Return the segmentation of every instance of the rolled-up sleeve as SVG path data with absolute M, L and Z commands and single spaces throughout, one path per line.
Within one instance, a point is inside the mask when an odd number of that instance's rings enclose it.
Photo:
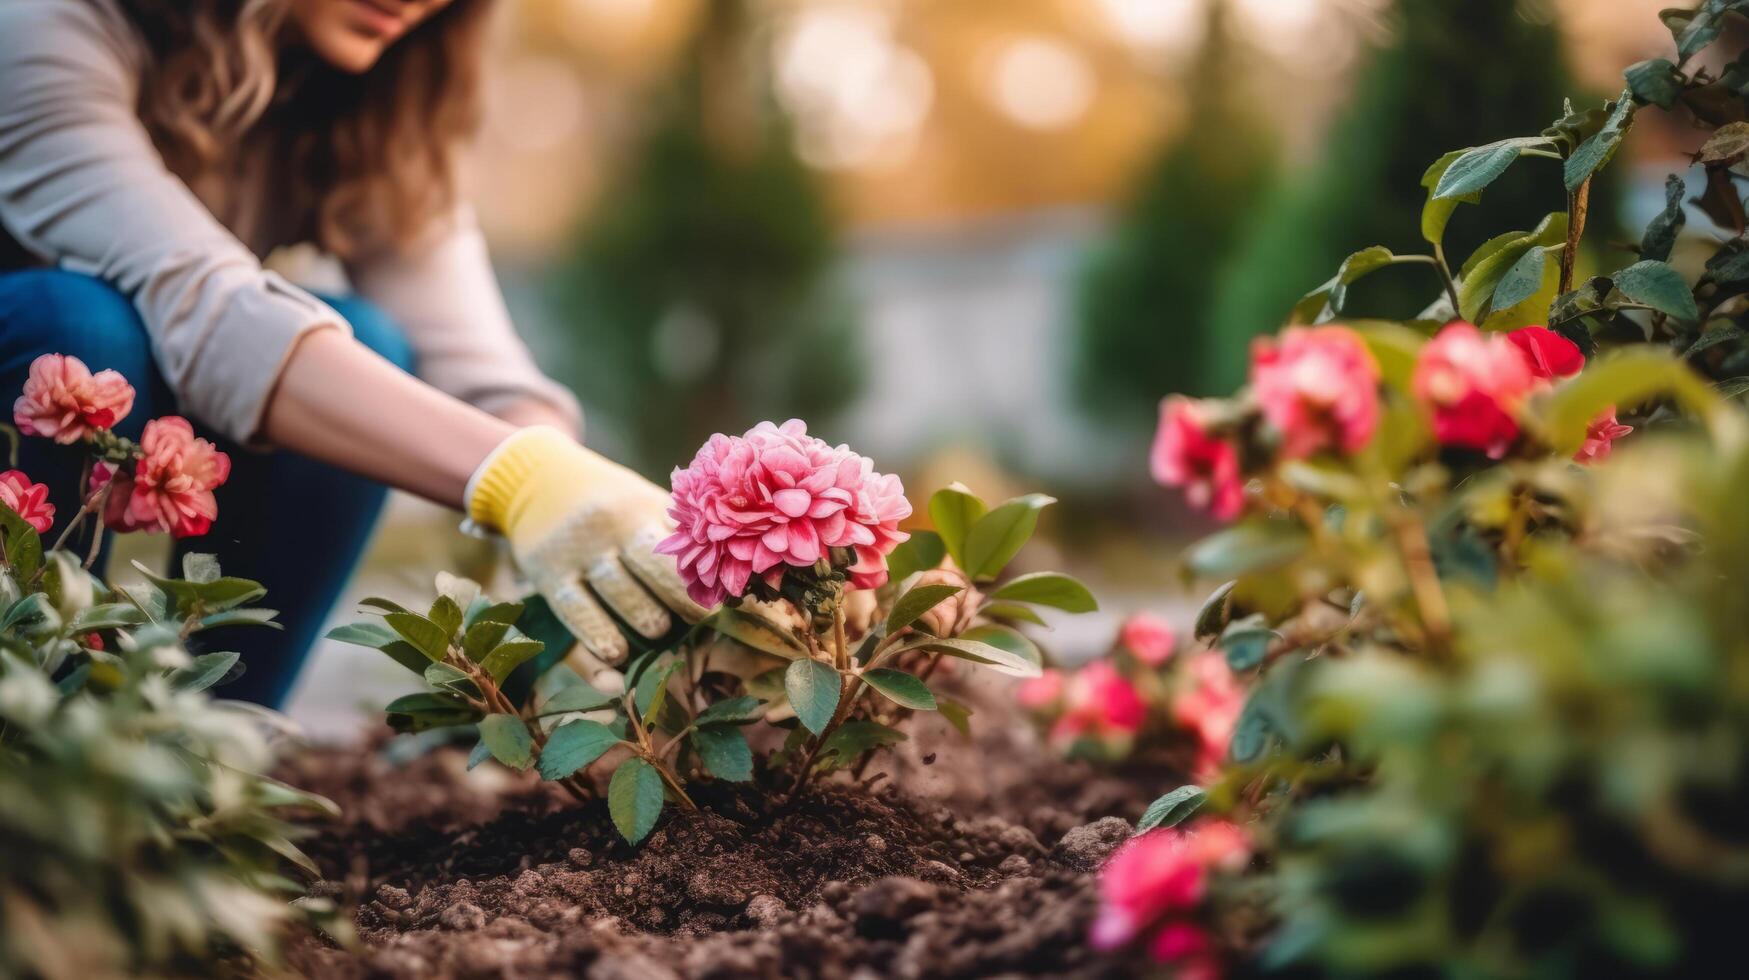
M 515 330 L 490 263 L 486 243 L 470 208 L 463 207 L 440 223 L 420 242 L 399 250 L 372 255 L 349 266 L 348 274 L 359 294 L 382 308 L 407 334 L 421 378 L 446 393 L 493 413 L 528 401 L 545 405 L 566 418 L 577 432 L 581 430 L 581 412 L 571 391 L 545 376 Z
M 134 110 L 140 53 L 129 50 L 113 9 L 62 0 L 8 0 L 0 6 L 0 222 L 23 247 L 44 260 L 107 281 L 133 300 L 148 330 L 158 365 L 186 413 L 238 440 L 253 439 L 285 362 L 304 332 L 322 328 L 348 329 L 344 319 L 320 301 L 268 271 L 165 166 Z

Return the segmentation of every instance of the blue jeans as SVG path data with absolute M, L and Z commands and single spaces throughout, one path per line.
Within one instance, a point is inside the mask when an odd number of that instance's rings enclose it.
M 245 669 L 243 677 L 217 690 L 218 695 L 277 707 L 284 701 L 327 616 L 358 563 L 386 497 L 385 487 L 294 453 L 249 451 L 223 438 L 212 439 L 232 461 L 231 477 L 216 493 L 219 514 L 209 534 L 176 542 L 175 568 L 187 552 L 215 553 L 225 573 L 262 582 L 269 592 L 262 604 L 279 610 L 283 631 L 254 627 L 227 627 L 201 633 L 197 639 L 203 649 L 240 651 Z M 136 387 L 136 401 L 128 417 L 116 425 L 116 432 L 137 440 L 146 420 L 178 412 L 173 397 L 154 362 L 146 330 L 132 303 L 114 288 L 92 277 L 49 268 L 0 273 L 0 403 L 8 406 L 21 390 L 32 361 L 45 352 L 75 355 L 93 370 L 116 369 Z M 78 481 L 85 460 L 81 446 L 58 446 L 48 439 L 25 437 L 18 464 L 33 480 L 49 485 L 58 521 L 48 540 L 79 510 Z M 351 323 L 356 339 L 405 370 L 413 370 L 413 354 L 403 334 L 379 309 L 358 299 L 324 298 Z

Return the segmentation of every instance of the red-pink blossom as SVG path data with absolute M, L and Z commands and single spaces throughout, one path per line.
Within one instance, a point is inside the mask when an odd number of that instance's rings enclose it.
M 1205 897 L 1211 871 L 1238 872 L 1250 858 L 1250 842 L 1244 831 L 1227 821 L 1206 821 L 1192 830 L 1162 827 L 1132 839 L 1117 850 L 1101 870 L 1099 878 L 1100 907 L 1090 932 L 1091 945 L 1100 950 L 1118 949 L 1193 912 Z M 1154 943 L 1154 950 L 1188 955 L 1196 948 L 1180 935 Z
M 1498 334 L 1485 334 L 1469 323 L 1455 322 L 1448 325 L 1422 348 L 1411 380 L 1414 395 L 1432 415 L 1435 438 L 1442 444 L 1480 450 L 1495 458 L 1503 456 L 1520 433 L 1516 413 L 1537 382 L 1526 357 L 1515 343 Z
M 1615 407 L 1600 412 L 1590 423 L 1582 447 L 1575 453 L 1574 460 L 1583 463 L 1599 462 L 1606 459 L 1611 455 L 1613 442 L 1632 432 L 1634 427 L 1619 423 Z
M 108 368 L 93 374 L 81 360 L 72 356 L 52 353 L 39 356 L 33 361 L 21 395 L 14 403 L 14 420 L 21 433 L 51 438 L 58 443 L 71 444 L 96 431 L 109 429 L 132 409 L 135 393 L 132 387 L 121 374 Z
M 674 555 L 692 599 L 708 607 L 745 594 L 754 574 L 775 586 L 787 568 L 811 566 L 835 548 L 851 551 L 850 580 L 853 588 L 872 589 L 886 582 L 885 556 L 909 536 L 896 526 L 912 512 L 898 477 L 874 472 L 872 462 L 843 446 L 834 447 L 807 434 L 805 423 L 793 419 L 780 427 L 764 421 L 741 437 L 714 434 L 686 468 L 673 471 L 671 515 L 679 528 L 656 548 L 659 553 Z
M 1182 488 L 1186 498 L 1195 508 L 1208 510 L 1218 520 L 1232 520 L 1243 507 L 1244 485 L 1240 475 L 1237 451 L 1229 442 L 1211 436 L 1198 402 L 1179 396 L 1172 396 L 1162 401 L 1159 427 L 1153 442 L 1150 459 L 1152 475 L 1162 485 Z
M 1575 375 L 1583 368 L 1585 360 L 1578 346 L 1564 336 L 1540 326 L 1527 326 L 1507 333 L 1506 338 L 1520 351 L 1534 378 L 1550 381 Z
M 170 416 L 147 422 L 140 442 L 141 454 L 131 470 L 110 468 L 110 492 L 104 515 L 106 525 L 120 531 L 167 532 L 178 538 L 206 534 L 218 512 L 214 490 L 225 482 L 230 472 L 230 458 L 207 440 L 195 437 L 192 426 L 185 418 Z M 94 485 L 100 476 L 94 471 Z
M 1134 736 L 1146 719 L 1147 705 L 1135 688 L 1109 661 L 1099 660 L 1086 665 L 1067 678 L 1063 688 L 1064 711 L 1052 728 L 1051 738 L 1060 743 L 1068 743 L 1080 738 L 1090 738 L 1103 743 L 1123 743 Z
M 1175 646 L 1175 635 L 1169 623 L 1157 615 L 1145 611 L 1131 616 L 1121 625 L 1119 639 L 1122 646 L 1128 650 L 1140 661 L 1150 666 L 1159 666 L 1171 657 Z
M 1063 695 L 1065 686 L 1065 678 L 1061 670 L 1053 669 L 1044 669 L 1040 675 L 1022 680 L 1016 691 L 1017 702 L 1023 707 L 1034 710 L 1043 710 L 1056 705 Z
M 1376 430 L 1380 415 L 1378 391 L 1379 371 L 1377 362 L 1358 334 L 1345 326 L 1290 327 L 1278 338 L 1259 338 L 1252 346 L 1251 383 L 1263 417 L 1281 434 L 1281 453 L 1288 458 L 1302 458 L 1328 448 L 1350 454 L 1364 447 Z
M 1199 778 L 1210 778 L 1216 773 L 1226 757 L 1231 739 L 1244 705 L 1245 694 L 1223 656 L 1217 652 L 1206 652 L 1191 659 L 1188 664 L 1189 685 L 1172 700 L 1171 711 L 1177 723 L 1197 738 L 1198 750 L 1195 772 Z
M 39 533 L 47 533 L 53 524 L 55 508 L 47 499 L 49 490 L 46 485 L 32 482 L 23 471 L 14 469 L 0 473 L 0 502 L 26 521 Z

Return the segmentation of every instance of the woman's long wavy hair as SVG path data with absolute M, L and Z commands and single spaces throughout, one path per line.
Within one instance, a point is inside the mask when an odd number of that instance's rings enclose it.
M 307 55 L 280 56 L 289 0 L 121 0 L 152 54 L 142 85 L 138 112 L 170 169 L 209 200 L 223 201 L 228 180 L 246 157 L 272 169 L 276 199 L 305 218 L 295 233 L 342 257 L 410 242 L 456 203 L 456 153 L 477 125 L 483 36 L 490 0 L 455 0 L 388 48 L 375 66 L 361 75 L 345 74 Z

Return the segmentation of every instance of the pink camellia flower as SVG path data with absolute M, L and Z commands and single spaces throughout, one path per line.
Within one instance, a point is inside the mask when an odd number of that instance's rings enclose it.
M 1162 485 L 1182 488 L 1191 506 L 1207 510 L 1218 520 L 1232 520 L 1243 507 L 1244 484 L 1240 476 L 1237 452 L 1231 444 L 1210 435 L 1201 410 L 1196 402 L 1180 396 L 1172 396 L 1162 402 L 1159 428 L 1153 442 L 1150 459 L 1152 475 Z
M 1260 338 L 1252 345 L 1251 384 L 1264 417 L 1281 435 L 1281 453 L 1288 458 L 1302 458 L 1327 448 L 1346 453 L 1356 452 L 1370 440 L 1379 422 L 1378 364 L 1357 333 L 1344 326 L 1290 327 L 1278 338 Z
M 1171 922 L 1160 929 L 1148 945 L 1149 954 L 1156 962 L 1173 965 L 1172 977 L 1176 980 L 1219 980 L 1224 974 L 1220 961 L 1214 954 L 1213 943 L 1204 927 L 1190 922 Z
M 230 458 L 207 440 L 195 437 L 192 426 L 185 418 L 170 416 L 147 422 L 140 443 L 142 453 L 132 470 L 109 468 L 107 480 L 111 489 L 104 515 L 106 526 L 121 531 L 167 532 L 178 538 L 206 534 L 218 512 L 214 490 L 225 482 L 230 472 Z M 93 487 L 99 487 L 100 474 L 93 472 Z
M 850 549 L 855 559 L 848 569 L 853 588 L 874 589 L 886 581 L 884 557 L 910 536 L 896 526 L 912 512 L 898 477 L 874 472 L 872 462 L 843 446 L 833 447 L 807 434 L 804 422 L 793 419 L 780 427 L 766 421 L 739 437 L 714 434 L 686 468 L 673 471 L 671 516 L 679 528 L 656 548 L 658 553 L 674 555 L 692 599 L 708 607 L 745 594 L 752 576 L 759 575 L 775 588 L 786 568 L 811 566 L 834 548 Z
M 1146 719 L 1147 705 L 1133 685 L 1108 660 L 1093 661 L 1068 677 L 1063 687 L 1064 712 L 1052 729 L 1050 738 L 1059 743 L 1067 743 L 1085 737 L 1104 743 L 1123 743 L 1134 736 Z
M 106 369 L 93 374 L 80 359 L 68 355 L 44 354 L 33 361 L 21 395 L 14 403 L 14 421 L 22 433 L 53 438 L 57 443 L 68 444 L 81 440 L 93 432 L 110 428 L 131 410 L 135 394 L 131 385 L 117 371 Z
M 1533 376 L 1539 380 L 1550 381 L 1575 375 L 1583 368 L 1585 361 L 1582 353 L 1576 344 L 1559 334 L 1540 326 L 1527 326 L 1507 333 L 1506 337 L 1522 354 Z
M 47 533 L 53 524 L 55 508 L 47 499 L 49 491 L 47 485 L 34 483 L 23 471 L 14 469 L 0 473 L 0 502 L 26 521 L 39 533 Z
M 1033 710 L 1044 710 L 1058 703 L 1064 693 L 1065 679 L 1061 671 L 1054 669 L 1045 669 L 1040 675 L 1023 680 L 1018 686 L 1016 692 L 1016 700 L 1023 707 Z
M 1413 394 L 1432 414 L 1435 437 L 1443 444 L 1483 451 L 1495 459 L 1504 455 L 1520 432 L 1515 413 L 1538 382 L 1519 347 L 1499 334 L 1485 334 L 1469 323 L 1455 322 L 1448 325 L 1422 348 L 1412 378 Z
M 1175 644 L 1175 637 L 1171 627 L 1164 619 L 1151 613 L 1143 612 L 1130 616 L 1120 627 L 1120 643 L 1142 662 L 1148 665 L 1157 667 L 1171 657 Z
M 1233 872 L 1242 869 L 1250 856 L 1250 842 L 1243 830 L 1226 821 L 1206 821 L 1193 830 L 1159 828 L 1132 839 L 1116 850 L 1099 875 L 1100 906 L 1089 936 L 1094 948 L 1107 951 L 1123 947 L 1154 930 L 1168 928 L 1198 906 L 1205 896 L 1211 870 Z M 1185 937 L 1157 938 L 1152 950 L 1176 954 L 1158 958 L 1174 959 L 1191 954 L 1193 945 L 1179 945 Z
M 1245 700 L 1245 694 L 1223 656 L 1217 652 L 1206 652 L 1189 661 L 1190 686 L 1173 700 L 1171 710 L 1175 720 L 1197 738 L 1198 750 L 1195 772 L 1199 778 L 1211 778 L 1219 769 L 1227 754 L 1229 745 Z
M 1610 456 L 1613 442 L 1632 432 L 1634 427 L 1619 423 L 1615 408 L 1611 407 L 1598 415 L 1590 422 L 1583 445 L 1575 454 L 1574 459 L 1581 463 L 1601 462 Z

